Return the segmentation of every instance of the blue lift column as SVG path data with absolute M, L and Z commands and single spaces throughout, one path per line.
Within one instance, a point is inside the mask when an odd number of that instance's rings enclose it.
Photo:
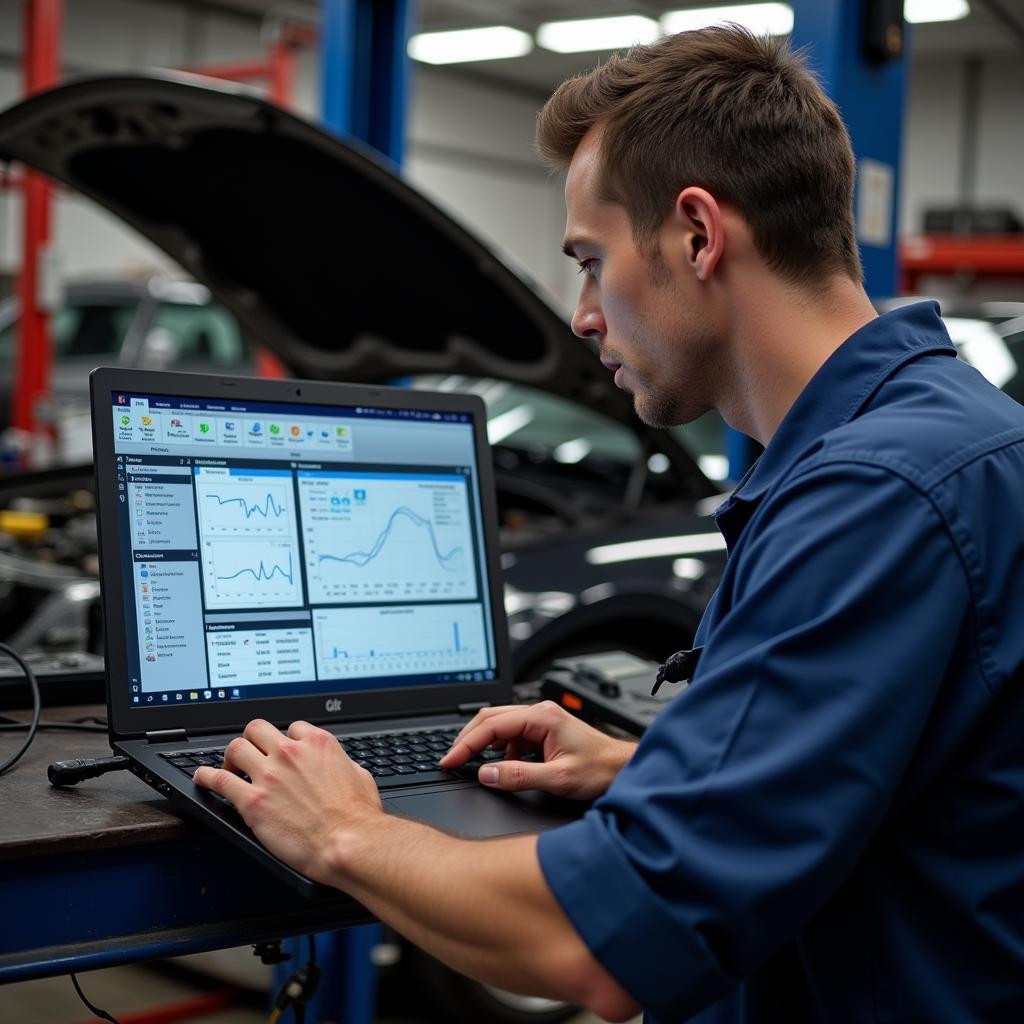
M 406 52 L 410 29 L 410 0 L 322 0 L 320 44 L 322 104 L 322 119 L 327 129 L 343 137 L 356 138 L 370 145 L 399 167 L 403 161 L 409 61 Z
M 398 168 L 403 161 L 409 61 L 406 52 L 410 29 L 410 0 L 322 0 L 320 34 L 322 120 L 325 127 L 339 136 L 357 139 L 375 149 Z M 317 963 L 323 972 L 316 994 L 305 1009 L 308 1024 L 330 1021 L 340 1024 L 372 1024 L 375 1018 L 377 977 L 372 957 L 374 949 L 384 941 L 381 925 L 370 925 L 316 936 Z M 307 939 L 289 939 L 284 946 L 293 959 L 274 970 L 275 992 L 309 955 Z
M 854 211 L 867 293 L 874 300 L 898 293 L 897 206 L 901 135 L 905 93 L 906 42 L 903 25 L 890 24 L 887 35 L 883 15 L 886 8 L 900 11 L 903 5 L 869 0 L 789 0 L 794 10 L 793 49 L 806 48 L 809 67 L 819 76 L 828 95 L 836 102 L 850 133 L 857 164 L 857 176 Z M 727 445 L 731 478 L 739 479 L 752 462 L 753 443 L 746 436 L 730 430 Z M 883 53 L 886 43 L 893 48 L 902 43 L 904 56 L 888 57 Z

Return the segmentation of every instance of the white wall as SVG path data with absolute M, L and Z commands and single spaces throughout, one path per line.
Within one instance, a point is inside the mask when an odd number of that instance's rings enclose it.
M 933 59 L 916 63 L 910 77 L 906 118 L 904 126 L 900 213 L 900 232 L 904 235 L 920 233 L 925 206 L 957 203 L 962 198 L 985 204 L 1010 206 L 1024 220 L 1024 61 L 1018 56 L 1002 56 L 986 59 L 980 69 L 976 159 L 976 186 L 973 197 L 961 197 L 960 163 L 965 131 L 963 120 L 965 69 L 962 59 Z
M 574 268 L 560 251 L 565 217 L 561 179 L 550 174 L 532 152 L 534 122 L 542 100 L 510 95 L 487 86 L 468 86 L 463 79 L 426 67 L 415 72 L 411 99 L 405 172 L 410 181 L 477 235 L 523 275 L 537 282 L 554 302 L 566 308 L 575 298 Z
M 564 217 L 560 179 L 549 177 L 530 150 L 536 111 L 543 98 L 509 93 L 442 69 L 416 67 L 410 101 L 406 173 L 410 180 L 536 281 L 566 308 L 573 302 L 576 286 L 573 265 L 558 252 Z M 65 5 L 62 61 L 67 72 L 202 64 L 263 56 L 266 50 L 255 23 L 165 3 L 136 0 L 75 0 Z M 913 66 L 908 96 L 900 218 L 902 233 L 918 230 L 924 206 L 958 199 L 963 65 L 935 60 Z M 1014 205 L 1024 217 L 1024 133 L 1019 130 L 1024 101 L 1024 61 L 1012 58 L 992 58 L 982 70 L 977 200 Z M 119 275 L 167 263 L 151 246 L 127 232 L 87 201 L 64 192 L 55 205 L 56 238 L 67 277 Z M 0 0 L 0 108 L 17 99 L 20 91 L 21 4 Z M 20 226 L 17 197 L 0 191 L 0 273 L 14 273 L 20 262 Z M 295 93 L 297 109 L 312 117 L 319 106 L 316 53 L 307 51 L 299 62 Z

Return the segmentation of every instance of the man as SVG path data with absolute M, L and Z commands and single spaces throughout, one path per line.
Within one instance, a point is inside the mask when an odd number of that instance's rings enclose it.
M 593 341 L 646 422 L 685 423 L 711 408 L 766 446 L 765 454 L 716 514 L 731 558 L 696 638 L 704 649 L 695 677 L 635 747 L 600 735 L 552 706 L 487 709 L 466 726 L 442 764 L 453 768 L 489 745 L 508 745 L 506 760 L 480 770 L 482 783 L 505 789 L 538 788 L 597 801 L 580 821 L 542 835 L 467 842 L 382 812 L 374 784 L 327 733 L 300 721 L 284 736 L 266 722 L 254 721 L 228 749 L 225 772 L 201 768 L 195 779 L 229 797 L 268 848 L 306 875 L 349 892 L 382 919 L 456 969 L 500 986 L 572 1000 L 619 1021 L 645 1007 L 651 1021 L 1024 1021 L 1024 704 L 1017 669 L 1024 661 L 1024 411 L 959 360 L 930 302 L 877 318 L 864 293 L 852 221 L 853 157 L 837 110 L 786 45 L 730 28 L 686 33 L 631 52 L 561 86 L 539 117 L 539 149 L 568 170 L 566 248 L 584 274 L 573 330 Z M 517 760 L 524 750 L 542 750 L 543 764 Z

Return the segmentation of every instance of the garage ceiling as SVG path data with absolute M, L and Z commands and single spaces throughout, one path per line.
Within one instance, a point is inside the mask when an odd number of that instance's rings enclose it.
M 713 5 L 716 0 L 681 0 L 677 2 L 646 2 L 642 0 L 418 0 L 414 0 L 417 31 L 429 31 L 499 24 L 510 25 L 532 33 L 544 21 L 641 13 L 655 18 L 668 10 Z M 1024 0 L 970 0 L 970 15 L 957 22 L 919 25 L 912 28 L 912 58 L 923 61 L 955 60 L 969 57 L 1018 56 L 1024 51 Z M 603 53 L 561 55 L 537 48 L 520 58 L 453 65 L 450 69 L 479 80 L 488 79 L 498 84 L 546 94 L 567 75 L 591 67 Z M 304 14 L 315 21 L 321 6 L 316 3 L 273 0 L 179 0 L 187 6 L 235 12 L 257 18 L 290 12 Z

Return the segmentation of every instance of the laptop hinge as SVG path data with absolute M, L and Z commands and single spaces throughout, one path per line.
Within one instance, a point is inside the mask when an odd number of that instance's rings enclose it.
M 482 702 L 470 703 L 465 703 L 457 705 L 457 713 L 466 715 L 473 714 L 483 709 L 491 706 L 491 702 L 486 701 Z
M 173 743 L 181 743 L 188 742 L 188 736 L 186 730 L 182 729 L 171 729 L 167 730 L 151 731 L 146 733 L 146 739 L 151 744 L 172 742 Z

